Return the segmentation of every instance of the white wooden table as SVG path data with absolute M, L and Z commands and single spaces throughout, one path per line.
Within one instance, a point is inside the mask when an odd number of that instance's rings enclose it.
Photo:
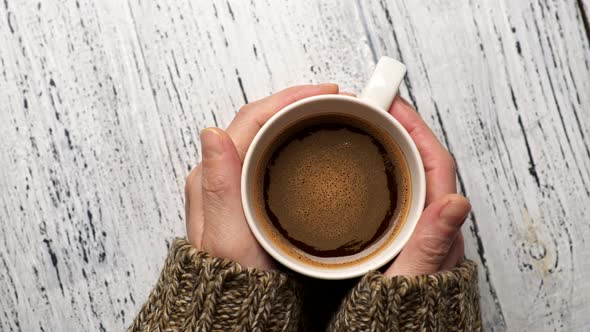
M 52 1 L 4 0 L 0 6 L 0 331 L 116 331 L 128 326 L 156 280 L 171 238 L 184 235 L 183 184 L 186 173 L 199 159 L 198 131 L 207 126 L 226 127 L 241 105 L 296 83 L 337 82 L 346 91 L 359 92 L 379 55 L 391 55 L 408 65 L 408 75 L 401 89 L 452 152 L 458 164 L 459 188 L 472 201 L 473 213 L 464 229 L 467 255 L 479 263 L 482 311 L 487 331 L 588 331 L 590 324 L 590 166 L 590 0 L 564 0 L 312 1 L 104 0 Z

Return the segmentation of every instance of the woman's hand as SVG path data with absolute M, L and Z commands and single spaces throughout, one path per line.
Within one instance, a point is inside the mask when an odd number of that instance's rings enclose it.
M 226 131 L 216 128 L 209 128 L 201 131 L 202 162 L 187 176 L 185 190 L 185 210 L 188 241 L 197 248 L 217 257 L 229 259 L 239 263 L 243 266 L 267 270 L 273 268 L 273 260 L 260 246 L 249 229 L 242 209 L 240 189 L 242 163 L 249 146 L 262 125 L 279 110 L 292 103 L 304 98 L 317 95 L 338 93 L 338 86 L 334 84 L 293 86 L 268 97 L 243 106 Z
M 463 239 L 460 229 L 471 208 L 466 198 L 456 193 L 456 180 L 454 160 L 413 107 L 400 97 L 396 97 L 389 111 L 406 129 L 416 144 L 424 164 L 426 175 L 426 198 L 425 209 L 410 240 L 389 268 L 384 273 L 389 276 L 404 275 L 410 276 L 434 273 L 439 271 L 452 269 L 464 260 L 464 246 Z

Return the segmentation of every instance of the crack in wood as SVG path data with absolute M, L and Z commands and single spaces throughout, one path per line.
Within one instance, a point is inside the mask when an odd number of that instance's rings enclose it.
M 504 314 L 501 306 L 500 301 L 494 286 L 491 280 L 491 275 L 490 268 L 487 263 L 484 246 L 480 234 L 478 223 L 474 211 L 471 211 L 469 215 L 471 230 L 472 234 L 476 240 L 477 250 L 478 256 L 484 270 L 484 276 L 496 309 L 501 318 L 501 322 L 497 322 L 499 325 L 504 326 L 506 325 Z M 449 152 L 453 158 L 455 160 L 446 130 L 437 104 L 433 102 L 438 123 L 442 133 L 444 145 L 448 148 Z M 461 172 L 461 169 L 458 163 L 456 163 L 456 173 L 459 186 L 459 192 L 464 196 L 469 197 Z
M 577 0 L 577 6 L 581 17 L 584 30 L 586 35 L 586 39 L 589 44 L 590 42 L 590 21 L 587 12 L 590 9 L 585 6 L 584 0 Z

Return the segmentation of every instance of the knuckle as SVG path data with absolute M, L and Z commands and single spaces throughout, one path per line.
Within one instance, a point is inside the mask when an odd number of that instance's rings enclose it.
M 185 180 L 185 185 L 184 189 L 185 191 L 185 195 L 188 196 L 192 193 L 192 189 L 195 185 L 194 183 L 200 172 L 201 167 L 200 166 L 200 162 L 197 166 L 190 171 Z
M 426 126 L 421 123 L 415 121 L 409 129 L 408 131 L 415 141 L 426 141 L 429 134 L 429 130 L 427 126 Z
M 449 169 L 456 173 L 457 167 L 455 159 L 449 153 L 448 160 L 448 165 Z
M 433 265 L 442 263 L 447 255 L 448 251 L 448 245 L 445 245 L 444 241 L 440 241 L 440 239 L 430 238 L 423 238 L 419 243 L 418 248 L 424 258 L 425 262 L 423 263 L 433 264 Z
M 444 156 L 440 159 L 441 167 L 450 172 L 455 173 L 456 173 L 457 168 L 455 160 L 449 152 L 446 152 Z
M 250 103 L 241 106 L 237 114 L 236 113 L 236 117 L 244 117 L 251 113 L 252 108 L 252 104 Z
M 202 182 L 202 186 L 203 190 L 209 193 L 221 196 L 225 193 L 230 189 L 231 185 L 226 175 L 221 174 L 210 174 L 207 176 L 203 177 Z
M 460 194 L 454 193 L 450 194 L 448 194 L 445 196 L 448 200 L 453 201 L 455 205 L 460 206 L 465 212 L 467 214 L 471 211 L 472 207 L 470 201 L 464 196 Z
M 186 181 L 184 189 L 185 197 L 190 197 L 192 191 L 190 183 L 188 180 L 188 176 Z

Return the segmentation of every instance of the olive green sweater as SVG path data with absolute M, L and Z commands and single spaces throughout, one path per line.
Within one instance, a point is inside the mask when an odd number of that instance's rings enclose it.
M 477 279 L 477 267 L 472 261 L 466 261 L 454 270 L 416 277 L 386 277 L 378 272 L 372 272 L 355 281 L 356 285 L 347 291 L 339 304 L 330 313 L 330 305 L 322 306 L 321 302 L 334 296 L 327 283 L 337 284 L 337 282 L 323 281 L 325 286 L 316 286 L 311 295 L 303 293 L 308 282 L 288 272 L 247 269 L 231 261 L 212 257 L 196 249 L 184 240 L 174 240 L 158 282 L 132 324 L 128 331 L 314 331 L 326 328 L 331 331 L 481 331 L 481 325 Z M 330 319 L 323 326 L 318 317 Z

